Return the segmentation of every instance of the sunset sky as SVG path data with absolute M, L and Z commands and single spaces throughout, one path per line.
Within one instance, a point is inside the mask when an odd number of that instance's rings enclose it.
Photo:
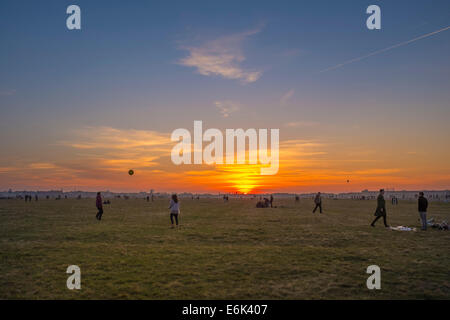
M 450 189 L 450 28 L 450 1 L 131 1 L 41 1 L 1 0 L 0 5 L 0 135 L 0 190 L 89 190 L 179 192 L 343 192 L 382 188 L 409 189 Z M 170 136 L 175 129 L 185 128 L 193 132 L 194 120 L 202 120 L 204 129 L 280 129 L 280 167 L 277 175 L 261 177 L 258 165 L 173 165 L 170 156 L 173 145 Z M 81 7 L 82 30 L 66 29 L 66 7 L 75 3 Z M 368 30 L 366 9 L 371 3 L 381 6 L 382 30 Z M 132 177 L 127 174 L 130 168 L 136 172 Z

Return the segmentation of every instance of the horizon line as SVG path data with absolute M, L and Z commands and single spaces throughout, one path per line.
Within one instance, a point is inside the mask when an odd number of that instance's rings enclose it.
M 370 190 L 366 189 L 359 191 L 328 192 L 322 191 L 296 192 L 291 191 L 287 192 L 281 192 L 277 191 L 271 192 L 251 193 L 233 192 L 195 192 L 189 191 L 175 192 L 165 191 L 157 192 L 153 192 L 153 194 L 181 194 L 204 195 L 250 195 L 278 194 L 295 195 L 309 194 L 314 193 L 321 192 L 321 194 L 350 194 L 354 193 L 375 192 L 379 192 L 380 189 Z M 50 193 L 48 192 L 57 193 L 95 193 L 99 192 L 103 193 L 122 194 L 152 194 L 151 192 L 145 191 L 118 191 L 102 190 L 98 191 L 76 190 L 67 191 L 61 190 L 53 190 L 6 190 L 0 191 L 0 194 L 9 193 Z M 392 192 L 450 192 L 450 189 L 411 189 L 393 190 L 389 190 L 389 188 L 384 188 L 385 193 Z

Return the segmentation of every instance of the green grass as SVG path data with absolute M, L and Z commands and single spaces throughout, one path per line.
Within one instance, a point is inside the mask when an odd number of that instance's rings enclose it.
M 216 199 L 181 200 L 181 228 L 170 229 L 167 199 L 148 203 L 141 199 L 120 200 L 114 198 L 111 205 L 106 205 L 102 222 L 96 220 L 95 199 L 69 200 L 45 200 L 29 203 L 17 200 L 0 200 L 0 299 L 285 299 L 450 299 L 450 232 L 433 230 L 425 232 L 399 232 L 385 229 L 380 220 L 376 228 L 369 227 L 375 207 L 375 201 L 339 200 L 325 200 L 323 215 L 311 214 L 312 200 L 274 200 L 278 208 L 268 209 L 257 209 L 253 200 L 230 200 L 229 204 Z M 388 224 L 419 227 L 416 203 L 404 201 L 395 207 L 388 205 Z M 381 290 L 367 290 L 366 285 L 366 267 L 373 264 L 381 266 Z M 73 263 L 81 268 L 81 290 L 68 290 L 66 286 L 66 268 Z M 432 202 L 429 214 L 438 221 L 450 219 L 450 204 Z

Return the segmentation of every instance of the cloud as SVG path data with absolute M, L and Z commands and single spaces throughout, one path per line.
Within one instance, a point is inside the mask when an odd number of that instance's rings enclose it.
M 291 99 L 295 92 L 295 91 L 296 90 L 292 89 L 290 90 L 283 95 L 280 99 L 280 103 L 283 105 L 284 105 Z
M 54 169 L 58 167 L 55 164 L 47 162 L 37 162 L 35 163 L 31 163 L 29 166 L 29 168 L 34 169 Z
M 218 108 L 223 117 L 229 117 L 230 114 L 240 110 L 240 105 L 239 103 L 228 100 L 224 101 L 215 101 L 214 103 L 217 108 Z
M 303 51 L 299 49 L 290 49 L 288 50 L 287 50 L 281 53 L 281 56 L 286 57 L 292 57 L 299 56 Z
M 142 150 L 142 149 L 151 147 L 155 149 L 162 147 L 170 143 L 170 139 L 169 134 L 162 133 L 154 131 L 129 129 L 129 130 L 118 129 L 109 127 L 87 127 L 73 132 L 75 139 L 68 141 L 63 141 L 60 143 L 78 149 L 112 149 L 116 150 L 120 149 L 125 150 L 138 149 Z
M 260 32 L 260 28 L 253 30 L 219 38 L 205 43 L 199 46 L 192 46 L 182 48 L 189 52 L 189 55 L 178 62 L 181 65 L 196 68 L 198 73 L 207 76 L 220 76 L 227 79 L 232 79 L 239 80 L 243 83 L 251 83 L 257 81 L 261 76 L 263 72 L 256 70 L 245 70 L 240 64 L 246 59 L 241 48 L 243 43 L 246 38 Z
M 284 125 L 286 127 L 314 127 L 319 125 L 319 123 L 318 122 L 308 121 L 298 121 L 296 122 L 289 122 Z
M 0 96 L 11 96 L 15 94 L 16 92 L 17 91 L 12 89 L 10 90 L 0 90 Z
M 0 167 L 0 174 L 2 173 L 6 173 L 11 172 L 17 170 L 17 167 Z
M 343 67 L 344 66 L 352 63 L 357 62 L 372 56 L 397 48 L 428 37 L 447 30 L 450 29 L 450 25 L 446 27 L 412 39 L 410 40 L 399 43 L 386 48 L 381 49 L 365 55 L 352 59 L 320 71 L 320 73 L 322 73 Z
M 96 167 L 114 171 L 119 170 L 123 171 L 127 168 L 138 168 L 142 170 L 147 170 L 159 165 L 160 158 L 170 153 L 172 145 L 169 134 L 145 130 L 123 129 L 119 129 L 108 127 L 86 127 L 81 130 L 77 130 L 72 133 L 73 137 L 67 141 L 61 141 L 60 145 L 76 149 L 77 153 L 78 163 L 82 163 L 90 167 Z

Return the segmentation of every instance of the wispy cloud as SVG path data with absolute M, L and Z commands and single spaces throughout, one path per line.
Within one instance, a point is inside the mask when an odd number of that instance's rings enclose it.
M 283 105 L 284 105 L 291 99 L 295 92 L 295 91 L 296 90 L 292 89 L 290 90 L 283 95 L 280 99 L 280 103 Z
M 159 159 L 170 152 L 172 143 L 168 134 L 154 131 L 127 129 L 119 129 L 108 127 L 88 127 L 73 132 L 73 138 L 68 141 L 64 141 L 60 142 L 61 145 L 78 150 L 77 157 L 79 157 L 80 161 L 89 166 L 94 165 L 110 170 L 124 170 L 127 168 L 139 168 L 142 170 L 146 170 L 159 164 Z
M 297 121 L 295 122 L 289 122 L 284 125 L 286 127 L 314 127 L 319 125 L 319 123 L 318 122 L 310 121 Z
M 182 47 L 189 52 L 189 55 L 178 62 L 181 65 L 196 68 L 198 73 L 207 76 L 220 76 L 227 79 L 232 79 L 239 80 L 244 83 L 249 83 L 257 81 L 262 76 L 262 71 L 254 70 L 246 70 L 240 64 L 246 59 L 242 51 L 242 44 L 246 38 L 260 32 L 260 28 L 223 37 L 205 43 L 199 46 Z
M 218 108 L 223 117 L 229 117 L 230 114 L 235 112 L 239 110 L 240 108 L 240 104 L 236 102 L 228 100 L 224 101 L 215 101 L 214 103 L 217 108 Z
M 290 49 L 288 50 L 287 50 L 281 53 L 281 56 L 286 57 L 292 57 L 299 56 L 303 51 L 299 49 Z
M 170 135 L 154 131 L 128 129 L 128 130 L 112 128 L 113 127 L 87 127 L 80 130 L 73 131 L 74 139 L 69 141 L 62 141 L 61 144 L 79 149 L 100 149 L 125 150 L 138 149 L 140 150 L 151 147 L 157 149 L 165 146 L 170 143 Z
M 11 96 L 15 94 L 16 92 L 16 90 L 12 89 L 8 90 L 0 90 L 0 96 Z
M 46 162 L 37 162 L 35 163 L 31 163 L 29 166 L 29 168 L 34 169 L 54 169 L 58 167 L 55 164 Z
M 352 59 L 320 71 L 320 73 L 321 73 L 337 69 L 349 64 L 360 61 L 369 57 L 400 47 L 414 42 L 431 36 L 447 30 L 450 29 L 450 26 L 447 26 L 447 27 L 434 31 L 407 41 L 402 42 L 388 47 L 383 49 L 378 50 L 368 54 Z

